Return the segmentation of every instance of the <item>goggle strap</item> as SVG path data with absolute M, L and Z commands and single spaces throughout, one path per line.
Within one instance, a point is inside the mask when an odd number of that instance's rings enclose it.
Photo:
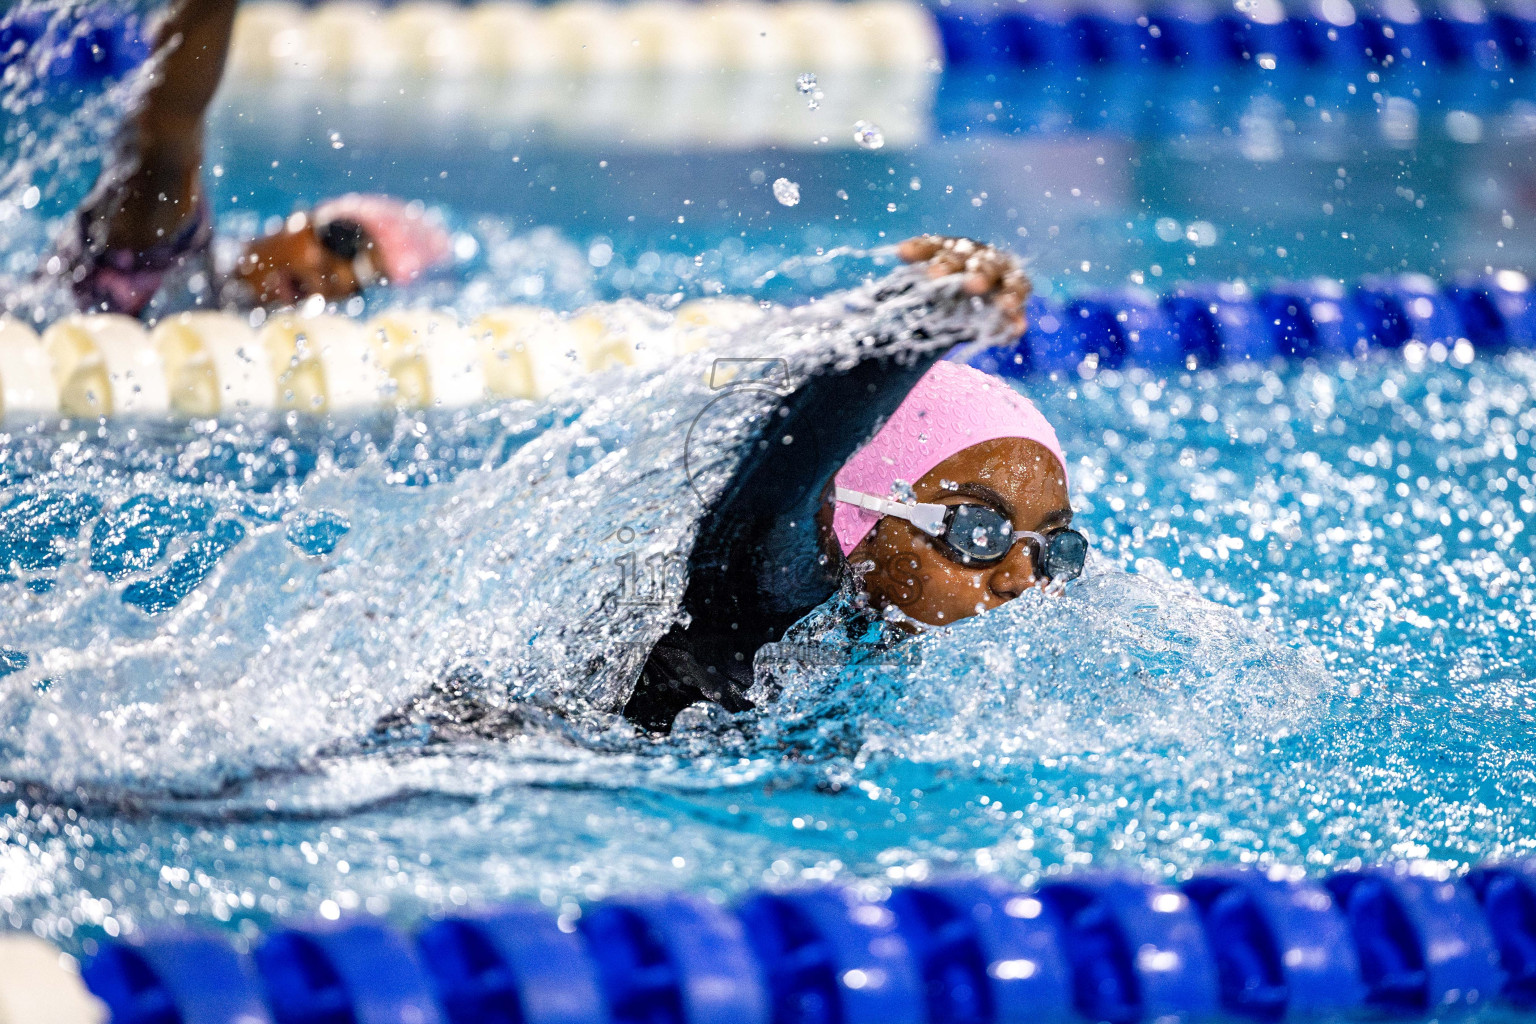
M 938 537 L 944 533 L 949 506 L 938 504 L 908 503 L 898 502 L 838 486 L 834 488 L 834 499 L 885 516 L 898 518 L 911 523 L 928 535 Z

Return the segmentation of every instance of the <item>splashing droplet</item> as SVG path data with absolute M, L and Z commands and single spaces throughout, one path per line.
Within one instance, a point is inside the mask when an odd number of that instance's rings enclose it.
M 813 73 L 807 72 L 799 75 L 796 80 L 796 87 L 799 92 L 803 94 L 810 94 L 815 90 L 818 84 L 817 76 Z
M 797 205 L 800 200 L 800 187 L 797 183 L 781 176 L 774 181 L 772 188 L 775 197 L 780 204 L 789 207 Z
M 857 145 L 868 150 L 875 150 L 883 147 L 885 141 L 883 132 L 877 124 L 863 120 L 858 120 L 853 127 L 853 138 Z

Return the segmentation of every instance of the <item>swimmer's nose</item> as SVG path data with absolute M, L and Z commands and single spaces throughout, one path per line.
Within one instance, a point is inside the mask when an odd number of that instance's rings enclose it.
M 1012 600 L 1037 583 L 1033 568 L 1032 545 L 1028 543 L 1017 543 L 997 566 L 989 577 L 989 590 L 1004 600 Z

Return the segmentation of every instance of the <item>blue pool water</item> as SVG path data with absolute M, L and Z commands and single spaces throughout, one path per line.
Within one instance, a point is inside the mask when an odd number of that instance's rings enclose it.
M 1528 853 L 1536 843 L 1531 555 L 1535 358 L 1527 352 L 1465 354 L 1438 347 L 1343 361 L 1175 373 L 1091 372 L 1020 383 L 1061 428 L 1076 509 L 1098 552 L 1082 581 L 903 645 L 884 662 L 851 664 L 810 629 L 773 673 L 778 700 L 742 717 L 694 715 L 667 741 L 639 738 L 605 710 L 611 681 L 589 654 L 643 642 L 660 620 L 607 605 L 631 556 L 661 556 L 660 594 L 672 593 L 693 520 L 681 436 L 705 401 L 700 362 L 591 383 L 556 402 L 328 423 L 253 418 L 212 424 L 7 424 L 0 436 L 0 906 L 11 923 L 88 950 L 96 937 L 184 918 L 252 931 L 272 916 L 372 910 L 409 918 L 446 906 L 524 895 L 564 909 L 604 892 L 669 887 L 720 893 L 834 877 L 884 884 L 965 868 L 1021 879 L 1088 864 L 1176 875 L 1205 863 L 1277 860 L 1319 868 L 1356 858 L 1435 857 L 1458 863 Z M 1443 276 L 1531 264 L 1532 109 L 1513 83 L 1419 86 L 1250 76 L 1173 81 L 944 79 L 917 88 L 920 129 L 879 151 L 811 146 L 823 130 L 808 109 L 805 146 L 687 149 L 596 130 L 497 121 L 463 98 L 438 113 L 442 139 L 413 143 L 377 98 L 228 95 L 213 125 L 214 199 L 232 233 L 339 188 L 386 188 L 440 205 L 460 233 L 461 264 L 448 279 L 373 301 L 442 303 L 468 313 L 517 299 L 567 308 L 625 296 L 657 304 L 721 290 L 790 302 L 852 286 L 889 268 L 876 246 L 922 229 L 975 234 L 1025 251 L 1044 290 L 1205 278 L 1350 277 L 1405 268 Z M 84 141 L 52 152 L 27 142 L 39 177 L 9 181 L 1 201 L 8 289 L 47 312 L 58 297 L 22 289 L 47 227 L 89 184 L 91 124 L 59 115 Z M 524 726 L 507 740 L 424 745 L 420 733 L 375 734 L 379 718 L 464 667 Z M 804 371 L 878 309 L 821 338 L 786 317 L 733 338 L 731 354 L 789 353 Z M 719 486 L 744 423 L 723 415 L 712 424 L 703 486 Z M 1162 96 L 1173 127 L 1109 114 L 1108 98 Z M 769 190 L 778 176 L 800 182 L 802 203 L 783 208 Z

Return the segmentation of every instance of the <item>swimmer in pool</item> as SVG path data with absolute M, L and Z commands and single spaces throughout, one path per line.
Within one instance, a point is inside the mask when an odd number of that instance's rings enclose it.
M 701 699 L 744 711 L 755 652 L 828 598 L 849 574 L 871 607 L 912 627 L 943 626 L 1008 601 L 1030 587 L 1078 573 L 1087 544 L 1071 529 L 1063 462 L 1053 431 L 1031 405 L 1000 382 L 955 364 L 937 363 L 938 351 L 916 360 L 891 358 L 877 344 L 853 367 L 816 376 L 786 396 L 768 436 L 701 520 L 683 603 L 689 625 L 674 627 L 653 647 L 623 711 L 646 730 L 667 731 L 679 710 Z M 281 305 L 317 296 L 337 302 L 381 281 L 407 282 L 448 256 L 448 238 L 416 209 L 389 197 L 350 195 L 289 217 L 281 229 L 248 245 L 226 281 L 219 282 L 209 261 L 212 224 L 201 181 L 204 116 L 222 74 L 233 28 L 236 0 L 183 0 L 158 32 L 162 64 L 90 197 L 82 205 L 63 262 L 82 308 L 155 316 L 175 309 L 175 294 L 191 294 L 199 304 Z M 929 236 L 904 242 L 899 252 L 908 263 L 927 263 L 929 276 L 964 275 L 964 291 L 994 306 L 1018 330 L 1030 284 L 1012 256 L 968 240 Z M 451 724 L 476 734 L 505 730 L 471 708 L 452 679 L 429 698 L 454 704 Z M 815 460 L 787 439 L 817 438 Z M 419 702 L 394 719 L 435 716 Z
M 672 628 L 652 650 L 623 714 L 647 731 L 667 732 L 678 711 L 699 700 L 713 701 L 734 712 L 749 709 L 754 655 L 847 583 L 872 610 L 910 630 L 941 627 L 1001 605 L 1034 587 L 1080 575 L 1088 552 L 1086 539 L 1072 528 L 1065 462 L 1055 431 L 1035 407 L 1001 380 L 933 353 L 915 362 L 882 356 L 875 354 L 846 371 L 812 378 L 791 394 L 721 499 L 705 513 L 690 563 L 683 608 L 688 625 Z M 967 240 L 929 236 L 904 242 L 899 253 L 910 262 L 928 261 L 930 276 L 964 271 L 967 291 L 990 299 L 1019 329 L 1030 284 L 1012 256 Z
M 922 355 L 872 339 L 852 365 L 814 374 L 786 393 L 725 490 L 704 510 L 690 555 L 679 622 L 654 644 L 615 709 L 647 733 L 667 733 L 680 710 L 704 700 L 736 712 L 749 710 L 755 655 L 845 586 L 870 610 L 911 631 L 944 626 L 993 608 L 1047 582 L 1071 580 L 1083 570 L 1088 542 L 1072 528 L 1065 463 L 1055 432 L 1033 405 L 1001 380 L 956 362 L 941 361 L 946 346 L 974 342 L 983 314 L 949 321 L 942 338 Z M 377 725 L 378 738 L 491 739 L 552 723 L 538 708 L 485 701 L 485 681 L 470 669 L 451 675 Z M 971 240 L 926 236 L 903 243 L 897 252 L 909 263 L 925 263 L 929 278 L 963 275 L 963 292 L 1001 312 L 1010 332 L 1020 332 L 1030 284 L 1013 256 Z M 592 670 L 599 675 L 625 670 L 600 657 Z
M 298 304 L 314 294 L 337 303 L 383 282 L 407 283 L 450 257 L 449 235 L 419 206 L 381 195 L 344 195 L 288 217 L 280 229 L 249 243 L 227 274 L 217 273 L 211 258 L 213 220 L 201 185 L 205 114 L 222 76 L 234 24 L 236 0 L 183 0 L 174 4 L 158 32 L 156 50 L 161 63 L 62 244 L 57 272 L 65 277 L 81 310 L 143 316 L 161 315 L 188 306 L 270 306 Z

